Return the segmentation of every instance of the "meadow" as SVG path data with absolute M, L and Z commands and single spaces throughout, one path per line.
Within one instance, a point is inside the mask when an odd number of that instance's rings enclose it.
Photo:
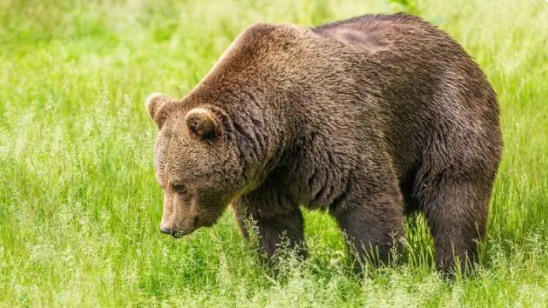
M 458 1 L 314 0 L 210 0 L 206 1 L 180 0 L 0 0 L 0 307 L 426 307 L 548 307 L 548 2 L 541 0 Z M 156 129 L 142 106 L 147 95 L 159 91 L 181 98 L 201 79 L 238 33 L 256 21 L 313 25 L 368 13 L 389 13 L 403 10 L 415 13 L 442 28 L 462 44 L 484 70 L 499 96 L 505 151 L 492 199 L 487 240 L 482 244 L 480 265 L 471 277 L 457 276 L 454 283 L 443 279 L 434 269 L 432 241 L 422 217 L 407 221 L 406 250 L 395 264 L 377 269 L 368 268 L 362 277 L 349 270 L 348 257 L 340 231 L 329 215 L 306 211 L 306 236 L 310 258 L 300 263 L 290 256 L 275 269 L 264 265 L 255 253 L 256 245 L 244 241 L 229 210 L 215 227 L 201 230 L 179 241 L 158 232 L 162 208 L 162 193 L 154 178 L 152 158 Z

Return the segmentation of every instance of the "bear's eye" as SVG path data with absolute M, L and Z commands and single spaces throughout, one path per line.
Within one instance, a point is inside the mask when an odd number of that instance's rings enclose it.
M 185 186 L 180 184 L 171 184 L 172 189 L 177 193 L 180 195 L 184 195 L 187 194 L 187 190 Z

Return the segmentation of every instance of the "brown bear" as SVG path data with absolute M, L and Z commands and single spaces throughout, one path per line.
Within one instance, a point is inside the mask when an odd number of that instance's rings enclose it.
M 299 206 L 327 211 L 334 217 L 359 256 L 373 256 L 376 261 L 385 262 L 393 245 L 403 236 L 403 214 L 417 210 L 424 213 L 436 245 L 436 267 L 442 271 L 466 265 L 477 256 L 477 241 L 485 236 L 490 196 L 502 151 L 499 111 L 496 95 L 482 71 L 459 45 L 444 32 L 417 17 L 401 13 L 393 15 L 368 15 L 315 27 L 258 23 L 245 30 L 232 44 L 203 80 L 182 100 L 174 100 L 162 94 L 153 94 L 147 99 L 146 109 L 159 128 L 155 152 L 156 177 L 164 192 L 164 208 L 160 231 L 177 237 L 188 234 L 201 227 L 213 225 L 231 203 L 241 230 L 247 236 L 245 220 L 250 219 L 256 222 L 261 250 L 271 257 L 283 237 L 293 246 L 303 244 L 303 217 Z

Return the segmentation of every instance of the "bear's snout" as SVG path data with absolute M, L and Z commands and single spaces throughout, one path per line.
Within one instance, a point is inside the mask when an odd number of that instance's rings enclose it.
M 174 235 L 175 233 L 172 229 L 166 228 L 162 226 L 160 226 L 160 232 L 164 233 L 165 234 Z
M 177 230 L 164 227 L 161 226 L 160 228 L 160 232 L 166 234 L 171 235 L 175 238 L 180 238 L 189 233 L 186 233 L 182 231 L 179 231 Z

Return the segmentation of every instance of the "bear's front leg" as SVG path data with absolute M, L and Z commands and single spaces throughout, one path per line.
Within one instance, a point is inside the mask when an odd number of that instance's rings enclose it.
M 355 260 L 354 266 L 357 271 L 361 271 L 361 266 L 367 261 L 375 265 L 386 264 L 389 260 L 392 248 L 397 248 L 403 237 L 403 202 L 399 189 L 389 177 L 384 178 L 375 174 L 365 172 L 355 176 L 348 184 L 345 195 L 338 200 L 336 204 L 330 204 L 330 214 L 336 219 L 346 238 L 350 251 L 354 254 Z M 361 175 L 365 178 L 361 180 L 356 178 Z M 380 173 L 387 176 L 387 173 Z
M 284 246 L 290 249 L 297 249 L 297 254 L 303 258 L 305 253 L 304 246 L 304 220 L 300 209 L 297 206 L 293 211 L 281 214 L 268 218 L 257 217 L 257 223 L 260 247 L 261 251 L 269 258 L 273 256 L 276 251 L 279 247 Z
M 367 261 L 377 266 L 388 262 L 391 251 L 403 235 L 402 216 L 398 213 L 383 213 L 366 205 L 361 205 L 334 215 L 346 238 L 350 251 L 354 254 L 355 260 L 354 266 L 356 270 L 360 270 L 363 263 Z M 391 218 L 386 216 L 391 214 Z
M 259 241 L 259 247 L 262 253 L 270 259 L 279 247 L 286 247 L 290 249 L 297 249 L 297 254 L 302 257 L 306 256 L 306 251 L 304 239 L 304 219 L 301 211 L 298 205 L 293 203 L 286 197 L 278 192 L 275 186 L 270 186 L 266 183 L 259 188 L 232 204 L 238 224 L 245 238 L 249 238 L 249 232 L 253 231 L 248 228 L 250 223 L 255 226 Z

